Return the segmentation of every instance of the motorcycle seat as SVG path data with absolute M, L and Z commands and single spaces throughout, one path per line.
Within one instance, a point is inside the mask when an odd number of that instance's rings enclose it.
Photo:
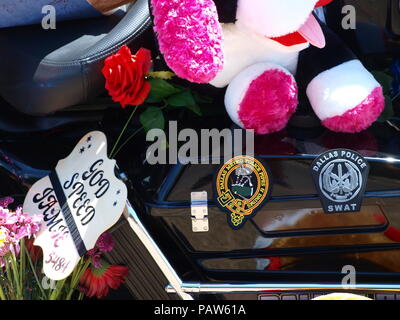
M 151 23 L 150 13 L 147 0 L 137 0 L 126 11 L 103 17 L 80 20 L 57 22 L 55 29 L 44 30 L 40 25 L 35 25 L 0 29 L 0 96 L 12 106 L 22 113 L 33 115 L 43 115 L 53 113 L 62 109 L 89 101 L 104 91 L 104 79 L 101 70 L 105 58 L 118 50 L 122 45 L 127 44 L 134 50 L 139 48 L 150 36 L 149 27 Z

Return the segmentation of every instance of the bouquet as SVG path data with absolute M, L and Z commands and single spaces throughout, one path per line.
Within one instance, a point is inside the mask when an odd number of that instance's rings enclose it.
M 41 248 L 33 245 L 34 236 L 40 231 L 42 220 L 41 216 L 31 216 L 23 212 L 22 207 L 17 207 L 14 211 L 8 207 L 15 201 L 9 197 L 0 201 L 0 300 L 59 300 L 82 299 L 86 296 L 90 297 L 103 298 L 108 295 L 110 289 L 117 289 L 123 282 L 128 273 L 128 269 L 123 266 L 111 265 L 103 259 L 102 254 L 112 250 L 115 244 L 112 236 L 108 233 L 103 233 L 97 241 L 95 248 L 91 249 L 82 258 L 70 276 L 60 281 L 54 281 L 48 278 L 42 273 L 43 260 Z M 51 263 L 57 264 L 58 260 L 52 260 Z

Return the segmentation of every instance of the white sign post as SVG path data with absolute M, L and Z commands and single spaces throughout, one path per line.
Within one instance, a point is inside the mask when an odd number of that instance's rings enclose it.
M 73 270 L 86 251 L 93 248 L 99 236 L 117 222 L 125 207 L 127 196 L 127 190 L 125 184 L 114 175 L 116 160 L 110 160 L 107 156 L 107 142 L 106 137 L 102 132 L 96 131 L 88 134 L 82 138 L 68 157 L 59 161 L 54 171 L 48 176 L 43 178 L 35 183 L 28 192 L 23 205 L 24 211 L 31 215 L 42 214 L 44 222 L 34 244 L 42 247 L 44 256 L 44 272 L 48 278 L 55 280 L 65 279 Z

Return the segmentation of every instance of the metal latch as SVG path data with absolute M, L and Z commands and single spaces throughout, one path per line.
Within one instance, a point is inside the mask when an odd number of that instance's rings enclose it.
M 207 198 L 207 194 L 206 190 L 201 192 L 191 192 L 191 209 L 192 231 L 195 232 L 206 232 L 209 230 L 208 213 Z

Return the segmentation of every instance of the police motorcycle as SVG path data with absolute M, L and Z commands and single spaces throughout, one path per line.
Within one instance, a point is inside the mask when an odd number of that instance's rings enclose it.
M 325 12 L 327 24 L 342 19 L 342 6 L 353 5 L 363 14 L 356 29 L 335 30 L 371 66 L 379 70 L 390 69 L 393 76 L 390 95 L 393 105 L 391 116 L 383 122 L 377 122 L 369 130 L 353 135 L 334 133 L 322 128 L 306 108 L 301 108 L 284 131 L 271 135 L 255 137 L 254 150 L 257 163 L 252 170 L 240 163 L 216 164 L 199 162 L 195 163 L 149 164 L 146 160 L 146 152 L 149 145 L 143 132 L 130 142 L 116 158 L 118 165 L 116 175 L 127 186 L 128 198 L 121 218 L 111 229 L 118 246 L 107 256 L 111 261 L 125 264 L 136 272 L 129 276 L 126 287 L 129 296 L 138 299 L 212 299 L 307 300 L 330 292 L 351 292 L 377 299 L 400 300 L 400 222 L 398 215 L 400 164 L 400 120 L 399 116 L 400 90 L 400 9 L 397 1 L 392 0 L 375 3 L 343 0 L 329 6 Z M 31 26 L 0 30 L 0 62 L 0 91 L 2 112 L 0 116 L 0 197 L 13 196 L 21 205 L 29 189 L 35 182 L 49 175 L 59 160 L 65 158 L 83 136 L 92 131 L 103 131 L 110 141 L 115 141 L 126 114 L 104 94 L 98 96 L 104 85 L 100 72 L 103 59 L 123 43 L 128 44 L 133 50 L 144 46 L 156 50 L 147 0 L 137 0 L 123 16 L 88 20 L 78 24 L 67 22 L 61 24 L 53 34 Z M 210 128 L 232 128 L 231 122 L 222 115 L 199 119 L 186 119 L 182 126 L 195 129 Z M 258 194 L 266 200 L 254 210 L 246 218 L 233 214 L 229 209 Z M 209 91 L 215 98 L 215 104 L 221 104 L 219 92 Z

